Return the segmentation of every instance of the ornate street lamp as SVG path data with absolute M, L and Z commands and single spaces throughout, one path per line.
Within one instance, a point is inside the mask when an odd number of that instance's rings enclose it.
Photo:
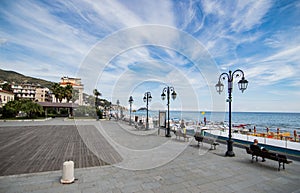
M 171 137 L 170 132 L 170 123 L 169 119 L 170 121 L 169 112 L 170 114 L 169 110 L 170 98 L 170 94 L 171 92 L 171 96 L 173 100 L 175 100 L 177 95 L 175 91 L 174 87 L 170 87 L 168 86 L 164 88 L 161 95 L 162 100 L 166 100 L 165 99 L 167 95 L 167 103 L 168 111 L 167 109 L 168 115 L 168 123 L 167 132 L 165 136 L 167 137 Z
M 149 129 L 149 121 L 148 116 L 149 118 L 148 114 L 148 110 L 149 112 L 148 107 L 148 103 L 151 102 L 152 99 L 151 92 L 146 92 L 144 95 L 143 101 L 146 102 L 147 117 L 146 118 L 146 129 Z
M 248 82 L 244 77 L 244 73 L 242 70 L 238 69 L 233 72 L 231 71 L 230 70 L 228 75 L 228 73 L 223 73 L 220 75 L 218 83 L 215 85 L 218 93 L 219 93 L 220 95 L 224 88 L 224 84 L 222 84 L 221 80 L 225 80 L 227 77 L 228 83 L 228 92 L 229 96 L 227 100 L 228 103 L 229 101 L 229 134 L 227 142 L 227 151 L 225 155 L 228 156 L 232 157 L 236 155 L 234 154 L 233 149 L 233 142 L 231 139 L 231 111 L 232 93 L 234 77 L 235 78 L 241 77 L 240 81 L 238 83 L 239 88 L 242 92 L 247 89 L 248 83 Z
M 111 105 L 112 107 L 112 102 L 110 102 L 109 105 L 109 120 L 111 120 L 112 113 L 111 112 L 111 107 L 112 109 Z
M 131 119 L 132 105 L 133 101 L 134 101 L 132 96 L 130 96 L 129 99 L 129 101 L 128 101 L 130 105 L 130 114 L 129 125 L 131 125 Z
M 119 105 L 120 103 L 118 99 L 116 103 L 117 105 L 117 122 L 119 119 Z

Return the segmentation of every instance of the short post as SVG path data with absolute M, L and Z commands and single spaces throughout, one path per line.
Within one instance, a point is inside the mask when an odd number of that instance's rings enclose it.
M 65 161 L 63 164 L 63 172 L 62 177 L 60 181 L 63 184 L 68 184 L 73 183 L 75 179 L 74 176 L 74 162 L 72 161 Z

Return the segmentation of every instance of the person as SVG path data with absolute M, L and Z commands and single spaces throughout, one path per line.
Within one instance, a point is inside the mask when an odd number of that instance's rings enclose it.
M 204 124 L 206 127 L 206 121 L 207 123 L 206 117 L 204 117 Z
M 180 127 L 184 135 L 185 133 L 186 135 L 186 128 L 183 118 L 181 121 Z
M 258 144 L 258 140 L 256 139 L 254 139 L 254 141 L 252 145 L 250 147 L 251 150 L 256 151 L 260 151 L 265 152 L 268 151 L 264 148 L 261 148 Z M 266 161 L 262 153 L 262 162 L 265 162 Z

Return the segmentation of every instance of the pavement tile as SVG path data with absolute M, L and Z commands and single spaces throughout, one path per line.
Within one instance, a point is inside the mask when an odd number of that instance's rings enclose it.
M 141 185 L 143 189 L 143 190 L 147 190 L 156 189 L 162 186 L 161 183 L 157 182 L 145 182 L 147 183 L 142 183 L 142 185 Z
M 245 149 L 234 147 L 235 157 L 230 158 L 224 156 L 226 149 L 226 145 L 220 144 L 215 151 L 204 151 L 205 147 L 200 150 L 194 146 L 187 146 L 182 153 L 165 164 L 151 169 L 141 170 L 128 170 L 113 165 L 107 166 L 75 169 L 75 178 L 79 179 L 73 184 L 67 185 L 63 185 L 59 183 L 62 173 L 61 171 L 46 172 L 22 175 L 0 176 L 0 192 L 32 192 L 30 193 L 45 192 L 57 193 L 64 192 L 103 192 L 107 193 L 136 192 L 156 193 L 167 192 L 219 192 L 217 193 L 235 192 L 300 192 L 300 162 L 296 161 L 286 166 L 286 170 L 277 171 L 278 166 L 276 162 L 269 160 L 266 162 L 251 163 L 251 157 L 246 153 Z M 131 135 L 126 134 L 125 132 L 120 135 L 120 131 L 117 124 L 112 124 L 109 131 L 111 135 L 119 134 L 118 142 L 122 143 L 131 147 Z M 135 136 L 134 144 L 146 149 L 147 144 L 143 144 L 149 138 L 144 136 L 142 140 Z M 158 136 L 151 135 L 151 146 L 161 142 L 166 138 Z M 94 122 L 86 122 L 85 124 L 95 124 Z M 110 126 L 109 121 L 104 125 Z M 181 146 L 183 142 L 177 143 Z M 153 160 L 147 160 L 148 163 Z M 195 143 L 192 140 L 191 144 Z M 176 147 L 176 140 L 174 144 Z

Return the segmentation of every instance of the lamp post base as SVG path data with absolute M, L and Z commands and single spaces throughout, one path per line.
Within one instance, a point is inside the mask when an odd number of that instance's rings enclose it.
M 234 157 L 235 155 L 233 151 L 233 141 L 231 140 L 227 140 L 227 151 L 225 155 L 226 156 L 230 157 Z
M 171 137 L 170 131 L 169 127 L 170 129 L 169 125 L 167 129 L 166 127 L 166 130 L 165 137 Z

